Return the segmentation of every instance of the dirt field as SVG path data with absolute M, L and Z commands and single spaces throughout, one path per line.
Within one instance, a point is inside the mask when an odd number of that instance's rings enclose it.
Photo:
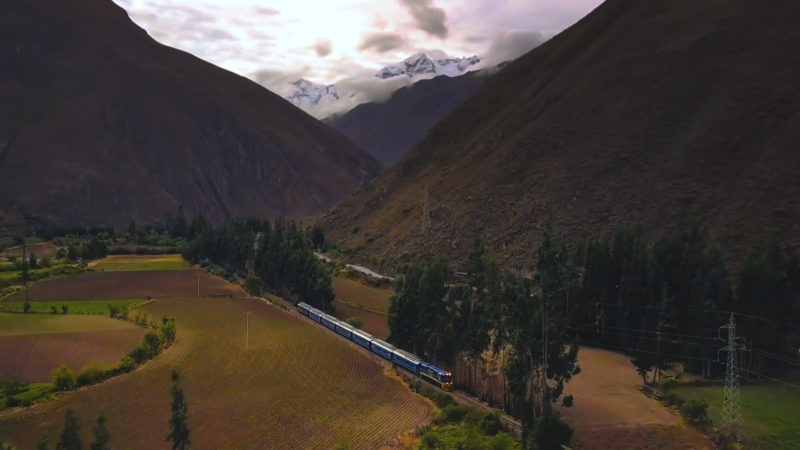
M 136 371 L 93 387 L 70 393 L 31 409 L 0 414 L 0 441 L 11 441 L 23 448 L 34 447 L 42 424 L 48 424 L 51 429 L 60 429 L 66 408 L 71 407 L 78 414 L 86 442 L 89 438 L 89 424 L 100 410 L 105 412 L 112 437 L 111 446 L 124 447 L 134 443 L 140 448 L 165 448 L 164 436 L 168 433 L 170 372 L 179 369 L 189 408 L 188 424 L 194 448 L 331 448 L 339 444 L 362 448 L 374 448 L 392 441 L 393 436 L 427 422 L 430 415 L 429 406 L 396 381 L 383 375 L 380 366 L 317 325 L 256 300 L 216 298 L 185 300 L 156 300 L 147 305 L 150 314 L 175 316 L 178 327 L 178 342 L 165 353 Z M 249 348 L 245 348 L 245 311 L 250 311 Z
M 371 287 L 354 280 L 341 276 L 335 276 L 332 281 L 332 286 L 336 299 L 364 309 L 385 313 L 388 311 L 389 302 L 389 298 L 393 293 L 392 289 L 379 288 Z
M 30 382 L 40 382 L 51 381 L 51 373 L 58 364 L 65 363 L 77 374 L 88 362 L 96 361 L 105 364 L 115 364 L 119 362 L 119 358 L 136 346 L 141 340 L 144 330 L 130 323 L 101 316 L 52 315 L 39 314 L 0 314 L 0 379 L 12 379 Z
M 41 242 L 39 243 L 31 244 L 27 245 L 25 251 L 26 257 L 33 254 L 40 257 L 46 254 L 51 256 L 55 255 L 59 248 L 59 247 L 51 242 Z M 0 258 L 5 259 L 11 256 L 18 257 L 18 258 L 22 256 L 22 246 L 14 246 L 0 252 Z
M 90 262 L 88 266 L 98 271 L 140 271 L 163 270 L 184 270 L 190 267 L 180 254 L 168 254 L 166 255 L 111 255 L 102 259 Z
M 334 316 L 340 319 L 346 319 L 352 317 L 359 317 L 363 322 L 362 329 L 372 335 L 382 339 L 386 339 L 389 333 L 386 316 L 362 310 L 343 304 L 335 300 L 335 311 Z
M 711 445 L 700 433 L 684 425 L 677 414 L 635 389 L 641 382 L 627 356 L 605 350 L 582 346 L 579 355 L 580 374 L 567 384 L 565 393 L 574 395 L 574 407 L 560 409 L 565 420 L 575 431 L 575 439 L 581 443 L 578 448 L 597 449 L 608 449 L 648 448 L 670 449 L 707 448 Z
M 126 330 L 76 333 L 60 333 L 6 336 L 0 337 L 0 379 L 11 379 L 29 382 L 48 382 L 52 380 L 52 372 L 58 364 L 66 363 L 76 375 L 88 362 L 98 362 L 103 365 L 112 366 L 119 363 L 120 358 L 140 343 L 145 329 L 135 327 Z
M 46 280 L 32 285 L 30 289 L 30 301 L 89 300 L 97 300 L 141 298 L 178 298 L 197 297 L 198 274 L 200 278 L 200 295 L 205 296 L 245 296 L 244 291 L 220 278 L 201 270 L 181 270 L 177 271 L 149 271 L 133 272 L 129 271 L 113 272 L 89 272 L 70 277 Z M 7 299 L 11 301 L 24 301 L 24 292 L 18 292 Z

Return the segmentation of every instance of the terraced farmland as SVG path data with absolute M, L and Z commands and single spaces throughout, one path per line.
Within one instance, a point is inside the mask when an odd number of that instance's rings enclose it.
M 95 270 L 104 272 L 113 271 L 148 271 L 171 270 L 184 270 L 190 268 L 189 264 L 184 260 L 180 254 L 168 254 L 166 255 L 111 255 L 103 259 L 91 262 L 88 266 Z
M 385 314 L 388 310 L 389 302 L 389 298 L 393 293 L 393 289 L 372 287 L 355 280 L 340 276 L 335 276 L 332 281 L 332 286 L 336 299 L 341 302 L 357 308 Z
M 189 426 L 194 448 L 247 447 L 294 448 L 329 448 L 341 444 L 362 448 L 373 448 L 392 442 L 393 437 L 428 421 L 430 412 L 428 405 L 393 379 L 383 375 L 382 367 L 320 327 L 257 300 L 218 298 L 196 299 L 158 299 L 145 306 L 151 315 L 175 317 L 178 325 L 178 341 L 165 353 L 136 371 L 96 386 L 67 394 L 32 409 L 0 415 L 0 441 L 13 441 L 22 448 L 34 447 L 42 424 L 58 429 L 68 406 L 76 411 L 88 442 L 89 423 L 100 410 L 105 411 L 113 438 L 111 446 L 163 447 L 170 413 L 169 391 L 171 370 L 179 370 L 189 406 Z M 251 311 L 249 347 L 245 343 L 245 311 Z
M 332 285 L 335 297 L 335 310 L 334 315 L 338 318 L 343 320 L 352 317 L 359 317 L 363 323 L 361 328 L 371 334 L 382 339 L 386 339 L 389 333 L 386 315 L 389 307 L 389 298 L 393 293 L 392 289 L 368 286 L 358 281 L 341 276 L 335 276 Z
M 198 276 L 201 296 L 239 296 L 244 295 L 243 291 L 220 278 L 201 270 L 171 270 L 169 271 L 129 271 L 107 272 L 89 272 L 70 277 L 51 279 L 34 284 L 29 288 L 31 301 L 106 300 L 110 299 L 159 298 L 176 298 L 197 297 Z M 23 301 L 25 297 L 24 291 L 20 291 L 10 296 L 7 301 Z

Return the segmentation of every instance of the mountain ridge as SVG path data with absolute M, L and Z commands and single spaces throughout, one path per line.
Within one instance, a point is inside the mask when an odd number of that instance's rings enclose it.
M 22 1 L 11 0 L 0 6 L 0 23 L 7 38 L 0 40 L 0 54 L 7 63 L 0 67 L 0 106 L 0 142 L 5 141 L 7 147 L 0 170 L 0 196 L 23 208 L 26 213 L 63 225 L 103 224 L 123 225 L 132 219 L 142 223 L 155 222 L 182 205 L 186 211 L 206 214 L 213 222 L 231 216 L 311 215 L 324 210 L 380 171 L 379 164 L 344 137 L 256 83 L 156 41 L 131 21 L 123 9 L 108 0 L 88 0 L 72 6 L 53 0 Z
M 800 87 L 795 76 L 800 66 L 800 32 L 790 18 L 800 13 L 800 5 L 783 0 L 767 10 L 745 1 L 706 0 L 691 2 L 607 0 L 584 19 L 509 65 L 484 84 L 470 100 L 439 122 L 404 160 L 339 204 L 322 222 L 331 240 L 349 245 L 358 261 L 395 268 L 413 254 L 447 253 L 457 264 L 463 263 L 473 237 L 479 232 L 501 262 L 522 270 L 530 268 L 541 231 L 549 216 L 568 237 L 579 239 L 609 233 L 618 227 L 640 225 L 651 234 L 677 228 L 682 214 L 701 221 L 721 246 L 728 261 L 741 262 L 749 250 L 774 236 L 789 247 L 800 247 L 800 157 L 791 144 L 800 138 Z M 425 233 L 420 229 L 424 199 L 429 198 L 431 225 Z

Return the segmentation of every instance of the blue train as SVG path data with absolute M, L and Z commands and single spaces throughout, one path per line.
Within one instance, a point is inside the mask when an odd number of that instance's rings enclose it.
M 436 385 L 446 390 L 452 390 L 452 373 L 424 361 L 412 354 L 396 347 L 365 332 L 354 327 L 301 301 L 296 307 L 301 314 L 343 336 L 370 351 L 392 362 L 402 366 L 417 375 L 427 379 Z

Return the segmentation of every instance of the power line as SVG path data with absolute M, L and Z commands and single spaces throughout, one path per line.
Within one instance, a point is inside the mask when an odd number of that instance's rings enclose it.
M 587 344 L 594 345 L 600 347 L 605 347 L 619 350 L 624 351 L 634 351 L 640 353 L 657 354 L 657 352 L 645 350 L 632 349 L 619 346 L 610 345 L 608 344 L 589 341 L 581 340 L 581 344 Z M 667 354 L 662 352 L 661 355 L 670 357 L 678 359 L 687 359 L 700 361 L 707 362 L 718 363 L 722 363 L 719 361 L 706 358 L 702 358 L 690 356 L 683 355 Z
M 667 335 L 672 335 L 692 339 L 704 339 L 716 341 L 719 341 L 719 338 L 715 337 L 698 336 L 682 334 L 683 333 L 667 332 L 662 332 L 646 330 L 642 330 L 629 328 L 618 327 L 603 325 L 602 328 L 615 329 L 623 331 L 627 331 L 631 332 Z M 567 322 L 568 323 L 576 324 L 589 327 L 596 327 L 596 324 L 583 323 L 571 321 Z
M 661 339 L 652 337 L 640 336 L 615 332 L 611 332 L 605 331 L 600 334 L 631 338 L 635 339 L 639 339 L 651 341 L 656 341 L 673 343 L 695 345 L 717 349 L 718 345 L 705 344 L 681 340 L 672 340 L 672 338 L 666 337 L 665 339 Z M 584 325 L 589 326 L 589 324 L 581 324 Z
M 764 357 L 772 359 L 783 363 L 792 365 L 800 367 L 800 362 L 791 360 L 791 359 L 757 349 L 748 346 L 747 350 L 760 355 Z
M 785 385 L 796 389 L 800 390 L 800 385 L 795 384 L 771 377 L 763 374 L 746 369 L 742 368 L 741 370 L 748 373 L 765 379 Z
M 682 308 L 670 307 L 662 308 L 661 306 L 649 305 L 631 305 L 606 302 L 593 302 L 593 304 L 624 308 L 660 310 L 666 310 L 690 312 L 695 312 L 719 314 L 723 314 L 728 315 L 732 314 L 745 318 L 762 321 L 792 328 L 800 329 L 800 325 L 768 319 L 763 317 L 726 310 L 712 310 L 693 308 Z

